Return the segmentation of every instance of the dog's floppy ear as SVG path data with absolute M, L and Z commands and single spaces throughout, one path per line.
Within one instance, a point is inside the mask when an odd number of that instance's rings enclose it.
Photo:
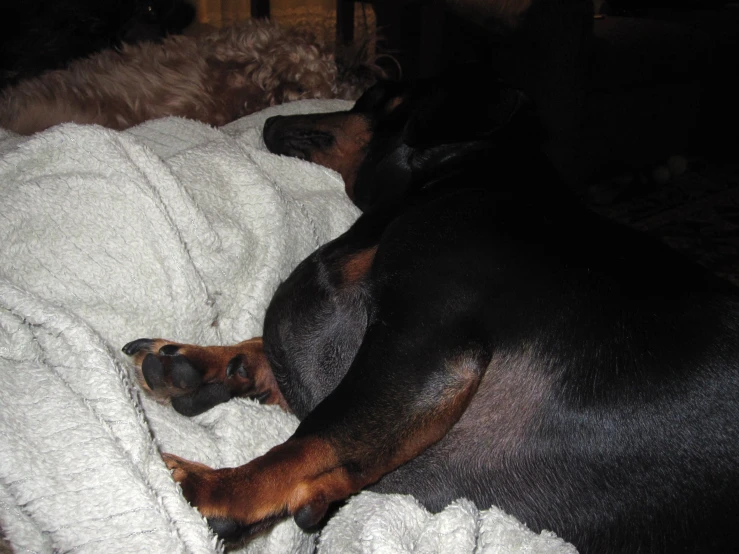
M 396 81 L 383 80 L 378 82 L 368 89 L 356 102 L 351 111 L 362 113 L 373 113 L 381 115 L 389 115 L 407 96 L 409 89 L 407 85 Z
M 528 99 L 522 91 L 499 83 L 492 86 L 470 88 L 466 87 L 438 87 L 422 100 L 405 125 L 404 143 L 413 148 L 422 149 L 447 144 L 491 139 L 493 140 L 518 137 L 537 143 L 541 140 L 540 131 Z

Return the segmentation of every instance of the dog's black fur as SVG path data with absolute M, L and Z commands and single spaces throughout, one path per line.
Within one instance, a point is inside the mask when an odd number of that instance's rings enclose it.
M 306 260 L 275 294 L 265 322 L 265 347 L 283 393 L 300 416 L 310 419 L 316 409 L 328 420 L 335 416 L 319 402 L 331 393 L 332 404 L 354 403 L 362 388 L 343 399 L 338 395 L 348 379 L 382 387 L 382 403 L 355 426 L 374 426 L 380 416 L 402 421 L 419 406 L 431 402 L 447 378 L 443 362 L 465 351 L 483 377 L 478 390 L 459 422 L 440 441 L 375 484 L 375 490 L 410 493 L 434 511 L 461 495 L 472 498 L 481 509 L 495 503 L 536 530 L 552 529 L 585 552 L 723 552 L 739 550 L 739 539 L 733 529 L 739 506 L 739 301 L 737 290 L 645 236 L 597 217 L 568 196 L 530 140 L 532 128 L 514 91 L 482 89 L 489 101 L 468 98 L 472 88 L 449 83 L 406 90 L 380 84 L 359 100 L 353 111 L 368 120 L 373 132 L 354 184 L 354 200 L 365 213 L 353 228 Z M 307 119 L 268 120 L 264 138 L 271 151 L 309 158 L 335 139 Z M 335 259 L 371 244 L 380 244 L 369 276 L 356 290 L 344 291 L 333 281 Z M 370 358 L 367 354 L 378 340 L 383 346 Z
M 604 220 L 583 208 L 563 189 L 537 147 L 535 127 L 520 93 L 502 86 L 463 85 L 456 81 L 436 81 L 411 87 L 383 82 L 369 90 L 349 112 L 269 119 L 263 134 L 270 151 L 320 162 L 342 171 L 350 195 L 364 213 L 345 234 L 315 251 L 279 286 L 265 316 L 263 348 L 285 404 L 303 420 L 293 438 L 239 469 L 215 470 L 165 455 L 188 499 L 223 532 L 234 532 L 233 522 L 252 533 L 288 514 L 306 528 L 321 520 L 329 504 L 361 489 L 411 494 L 433 511 L 459 497 L 469 497 L 482 509 L 495 504 L 536 530 L 549 529 L 575 544 L 582 553 L 735 552 L 739 547 L 735 526 L 739 505 L 739 297 L 736 289 L 647 237 Z M 209 384 L 189 394 L 198 411 L 230 396 L 229 382 L 250 375 L 245 354 L 233 355 L 240 345 L 219 351 L 222 384 L 199 369 L 208 353 L 145 339 L 128 344 L 123 350 L 142 359 L 144 374 L 152 389 L 185 367 L 188 379 Z M 207 391 L 226 391 L 217 398 Z

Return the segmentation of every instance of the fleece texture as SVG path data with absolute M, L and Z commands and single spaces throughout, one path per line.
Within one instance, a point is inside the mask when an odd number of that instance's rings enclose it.
M 294 417 L 275 408 L 239 398 L 189 419 L 140 392 L 129 360 L 119 351 L 125 342 L 142 337 L 159 337 L 196 344 L 231 344 L 260 334 L 264 311 L 275 288 L 308 253 L 343 232 L 359 215 L 344 193 L 340 176 L 327 168 L 267 153 L 260 135 L 267 116 L 348 109 L 348 102 L 335 101 L 301 101 L 265 110 L 220 129 L 177 118 L 161 119 L 121 132 L 93 126 L 62 125 L 27 138 L 0 131 L 0 527 L 16 552 L 130 553 L 134 552 L 217 553 L 223 548 L 174 483 L 159 454 L 162 450 L 217 467 L 241 465 L 289 437 L 298 424 Z M 482 511 L 463 498 L 433 516 L 409 497 L 363 493 L 350 500 L 320 533 L 306 534 L 289 519 L 242 548 L 243 552 L 419 552 L 573 553 L 575 548 L 549 533 L 535 534 L 495 508 Z

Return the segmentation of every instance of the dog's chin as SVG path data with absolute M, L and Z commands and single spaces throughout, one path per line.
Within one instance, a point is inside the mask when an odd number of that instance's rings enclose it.
M 274 153 L 285 156 L 297 158 L 306 161 L 311 161 L 311 156 L 310 152 L 307 148 L 303 149 L 289 146 L 278 149 L 273 150 L 271 149 L 269 150 Z
M 269 139 L 265 134 L 265 143 L 269 151 L 276 154 L 292 157 L 307 161 L 312 161 L 312 156 L 314 152 L 322 151 L 333 145 L 334 141 L 333 136 L 327 133 L 307 131 Z

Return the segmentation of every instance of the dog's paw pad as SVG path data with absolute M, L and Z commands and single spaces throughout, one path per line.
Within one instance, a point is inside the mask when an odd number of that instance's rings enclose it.
M 149 353 L 145 357 L 141 365 L 141 370 L 145 381 L 148 387 L 153 390 L 166 386 L 164 365 L 156 355 Z
M 228 362 L 226 369 L 226 376 L 230 379 L 236 377 L 240 379 L 245 380 L 249 379 L 249 374 L 245 365 L 245 355 L 237 355 Z
M 177 355 L 171 357 L 171 380 L 174 387 L 185 390 L 195 388 L 201 384 L 203 378 L 201 372 L 196 369 L 185 356 Z
M 239 541 L 246 535 L 247 528 L 235 521 L 231 519 L 219 517 L 212 517 L 207 520 L 209 526 L 212 530 L 219 538 L 228 543 L 234 543 Z
M 210 409 L 218 404 L 226 402 L 232 398 L 231 392 L 227 386 L 222 383 L 212 383 L 203 385 L 190 394 L 179 396 L 172 396 L 171 401 L 172 407 L 179 413 L 188 417 L 192 417 L 200 414 Z

